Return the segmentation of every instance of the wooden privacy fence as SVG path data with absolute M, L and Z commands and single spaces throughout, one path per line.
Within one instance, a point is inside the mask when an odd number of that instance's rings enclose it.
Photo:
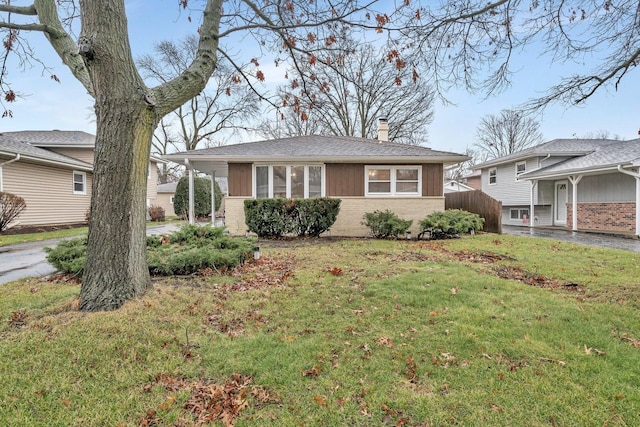
M 492 198 L 480 190 L 469 191 L 450 193 L 445 194 L 445 209 L 460 209 L 477 214 L 485 219 L 483 231 L 501 234 L 502 202 Z

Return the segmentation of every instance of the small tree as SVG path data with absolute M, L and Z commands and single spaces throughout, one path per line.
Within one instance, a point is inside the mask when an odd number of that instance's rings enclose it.
M 26 203 L 23 198 L 13 194 L 5 192 L 0 192 L 0 232 L 6 229 L 11 222 L 26 208 Z
M 211 214 L 211 180 L 203 177 L 194 177 L 194 216 L 199 217 L 206 216 Z M 176 215 L 183 217 L 188 216 L 189 202 L 189 181 L 188 177 L 184 177 L 178 182 L 174 196 L 174 210 Z M 220 208 L 223 195 L 217 182 L 215 182 L 215 208 L 216 212 Z

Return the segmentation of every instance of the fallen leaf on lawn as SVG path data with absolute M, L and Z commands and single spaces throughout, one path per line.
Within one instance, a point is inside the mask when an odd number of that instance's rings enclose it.
M 392 347 L 392 339 L 388 337 L 384 336 L 382 336 L 375 342 L 380 346 Z
M 319 366 L 314 366 L 314 367 L 307 370 L 304 370 L 302 373 L 303 376 L 308 377 L 318 377 L 319 373 L 322 369 L 322 366 L 317 365 Z
M 314 395 L 314 400 L 318 405 L 323 406 L 327 406 L 327 402 L 325 398 L 323 396 L 317 395 L 315 397 Z
M 458 287 L 455 287 L 451 289 L 451 294 L 453 294 L 453 295 L 457 294 L 457 293 L 459 289 Z

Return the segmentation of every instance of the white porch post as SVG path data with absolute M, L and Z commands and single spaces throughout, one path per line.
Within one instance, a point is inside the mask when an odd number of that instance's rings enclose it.
M 193 170 L 189 165 L 189 211 L 188 216 L 189 220 L 189 224 L 195 224 L 195 218 L 194 195 L 194 174 Z
M 538 181 L 536 180 L 531 180 L 530 202 L 529 222 L 529 226 L 530 228 L 535 226 L 534 222 L 535 214 L 534 210 L 535 202 L 535 193 Z
M 211 207 L 212 211 L 211 216 L 211 224 L 214 228 L 216 225 L 216 219 L 215 204 L 216 200 L 215 191 L 215 172 L 212 172 L 211 177 L 212 177 L 211 184 Z
M 635 171 L 630 171 L 623 168 L 622 165 L 618 165 L 617 169 L 621 172 L 634 177 L 636 185 L 636 194 L 635 198 L 636 210 L 635 208 L 636 223 L 635 232 L 636 236 L 640 236 L 640 167 Z
M 577 186 L 581 179 L 582 179 L 583 175 L 576 176 L 569 176 L 568 178 L 572 185 L 572 209 L 573 215 L 572 220 L 573 218 L 572 230 L 577 232 Z

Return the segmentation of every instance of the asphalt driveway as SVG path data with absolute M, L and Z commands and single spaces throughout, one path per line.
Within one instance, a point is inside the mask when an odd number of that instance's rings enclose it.
M 54 239 L 43 241 L 18 244 L 0 247 L 0 284 L 9 282 L 28 277 L 37 277 L 46 276 L 55 273 L 56 270 L 46 261 L 45 247 L 54 247 L 61 239 Z M 178 226 L 174 224 L 167 224 L 165 225 L 151 226 L 147 228 L 147 235 L 167 234 L 176 230 Z
M 548 228 L 534 228 L 502 225 L 503 234 L 547 238 L 571 242 L 585 245 L 611 248 L 631 251 L 640 252 L 640 240 L 631 237 L 602 234 L 587 232 L 575 232 L 568 230 Z

